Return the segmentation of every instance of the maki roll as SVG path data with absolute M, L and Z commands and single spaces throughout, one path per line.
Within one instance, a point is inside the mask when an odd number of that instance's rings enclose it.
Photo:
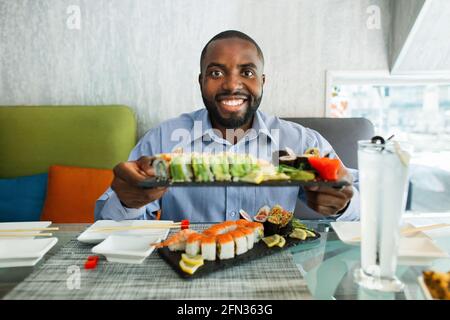
M 219 258 L 221 260 L 234 258 L 235 252 L 235 244 L 232 235 L 228 233 L 223 234 L 219 235 L 216 237 L 217 241 L 217 254 Z
M 173 156 L 173 157 L 170 163 L 170 174 L 173 182 L 191 182 L 193 177 L 192 170 L 190 164 L 191 159 L 190 155 L 186 154 L 177 154 Z
M 246 238 L 247 244 L 247 249 L 250 250 L 253 248 L 255 240 L 255 237 L 252 229 L 247 227 L 240 227 L 236 230 L 238 230 L 244 234 Z
M 216 237 L 214 236 L 210 236 L 204 235 L 201 240 L 201 254 L 204 260 L 213 261 L 215 261 L 216 257 Z
M 251 173 L 259 168 L 257 162 L 251 155 L 241 154 L 228 154 L 228 158 L 230 165 L 230 172 L 233 177 L 233 180 L 238 181 L 245 176 Z
M 186 253 L 190 256 L 194 256 L 198 255 L 201 251 L 201 241 L 204 235 L 196 233 L 189 235 L 186 242 Z
M 247 239 L 244 233 L 239 230 L 232 230 L 234 231 L 230 231 L 229 233 L 233 238 L 235 245 L 235 254 L 238 255 L 242 254 L 248 251 L 248 248 Z
M 233 180 L 238 181 L 240 177 L 244 177 L 246 173 L 245 168 L 243 164 L 244 161 L 242 155 L 236 154 L 230 154 L 229 153 L 228 158 L 230 165 L 230 172 L 233 178 Z
M 231 176 L 229 168 L 229 162 L 227 156 L 224 154 L 220 154 L 216 155 L 212 155 L 210 158 L 210 167 L 216 181 L 231 181 L 232 176 Z
M 288 211 L 284 209 L 279 205 L 275 205 L 271 210 L 268 216 L 266 221 L 264 223 L 264 227 L 266 235 L 272 235 L 277 234 L 282 235 L 286 235 L 291 232 L 293 228 L 292 223 L 293 213 Z
M 266 205 L 266 206 L 261 207 L 258 211 L 256 215 L 255 215 L 253 219 L 258 222 L 260 222 L 262 223 L 266 221 L 270 213 L 270 207 Z
M 245 219 L 240 219 L 236 221 L 236 224 L 238 228 L 241 227 L 246 227 L 247 225 L 250 221 L 249 221 Z
M 246 227 L 251 229 L 253 231 L 254 237 L 254 243 L 256 243 L 260 241 L 264 236 L 265 231 L 264 230 L 264 226 L 262 223 L 256 222 L 249 222 Z
M 192 170 L 194 174 L 196 183 L 197 182 L 205 182 L 214 181 L 214 177 L 210 169 L 210 165 L 209 161 L 210 155 L 206 154 L 201 154 L 193 153 L 191 157 L 192 169 Z

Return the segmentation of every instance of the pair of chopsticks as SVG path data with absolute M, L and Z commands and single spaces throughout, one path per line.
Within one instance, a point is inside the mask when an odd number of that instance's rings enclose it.
M 134 226 L 124 226 L 110 227 L 96 228 L 89 231 L 94 232 L 107 232 L 122 231 L 135 230 L 156 229 L 165 229 L 178 228 L 182 228 L 185 224 L 182 223 L 184 222 L 175 222 L 173 223 L 160 223 L 148 225 Z
M 450 227 L 450 224 L 446 223 L 439 223 L 441 224 L 436 224 L 419 227 L 411 227 L 405 228 L 400 231 L 400 233 L 402 236 L 412 234 L 421 231 L 427 231 L 442 228 Z M 351 239 L 354 241 L 360 241 L 361 239 L 361 237 L 356 237 Z
M 55 231 L 60 229 L 57 227 L 48 227 L 46 228 L 40 228 L 18 229 L 0 229 L 0 237 L 37 237 L 48 236 L 52 236 L 52 233 L 41 233 L 38 231 Z

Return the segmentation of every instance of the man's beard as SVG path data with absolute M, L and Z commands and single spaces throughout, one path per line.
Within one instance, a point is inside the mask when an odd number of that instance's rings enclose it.
M 222 126 L 227 129 L 235 129 L 241 127 L 246 124 L 252 119 L 260 104 L 262 100 L 263 93 L 262 91 L 260 96 L 256 98 L 250 95 L 247 95 L 248 99 L 247 98 L 248 106 L 246 111 L 243 116 L 233 116 L 229 118 L 224 118 L 220 115 L 216 102 L 218 100 L 212 101 L 208 100 L 202 93 L 202 97 L 204 104 L 210 115 L 211 119 L 215 121 Z M 238 93 L 228 94 L 231 95 L 238 95 Z

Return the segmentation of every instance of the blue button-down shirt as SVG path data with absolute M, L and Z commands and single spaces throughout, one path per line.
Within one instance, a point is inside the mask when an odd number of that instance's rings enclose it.
M 142 156 L 147 156 L 169 152 L 181 147 L 186 152 L 196 151 L 200 152 L 223 151 L 239 153 L 250 153 L 257 157 L 270 161 L 274 150 L 282 150 L 289 146 L 296 154 L 303 154 L 307 148 L 318 147 L 322 155 L 330 153 L 330 157 L 337 157 L 330 144 L 317 132 L 292 122 L 283 120 L 257 111 L 255 115 L 252 128 L 235 145 L 224 139 L 213 129 L 206 109 L 201 109 L 194 112 L 182 115 L 176 118 L 163 122 L 159 126 L 148 131 L 140 140 L 129 156 L 129 160 L 135 160 Z M 124 208 L 113 190 L 109 189 L 97 200 L 95 211 L 95 219 L 112 219 L 117 221 L 127 219 L 154 219 L 156 211 L 161 210 L 161 219 L 179 221 L 183 219 L 188 219 L 192 222 L 214 222 L 239 219 L 240 208 L 253 215 L 264 205 L 272 206 L 279 204 L 288 210 L 292 211 L 296 210 L 296 216 L 303 218 L 324 218 L 320 214 L 310 209 L 304 204 L 305 198 L 303 189 L 296 187 L 258 187 L 188 187 L 170 188 L 161 199 L 138 209 Z M 337 220 L 359 220 L 359 191 L 354 187 L 354 196 L 345 212 L 339 216 Z M 350 170 L 354 178 L 354 182 L 357 186 L 357 170 Z

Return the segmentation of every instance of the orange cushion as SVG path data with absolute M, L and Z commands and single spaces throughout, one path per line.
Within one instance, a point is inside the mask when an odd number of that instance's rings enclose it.
M 47 194 L 41 218 L 41 220 L 50 221 L 57 223 L 90 223 L 94 222 L 94 213 L 95 203 L 101 194 L 110 186 L 113 179 L 113 174 L 112 170 L 104 169 L 82 168 L 78 167 L 53 165 L 49 169 Z

